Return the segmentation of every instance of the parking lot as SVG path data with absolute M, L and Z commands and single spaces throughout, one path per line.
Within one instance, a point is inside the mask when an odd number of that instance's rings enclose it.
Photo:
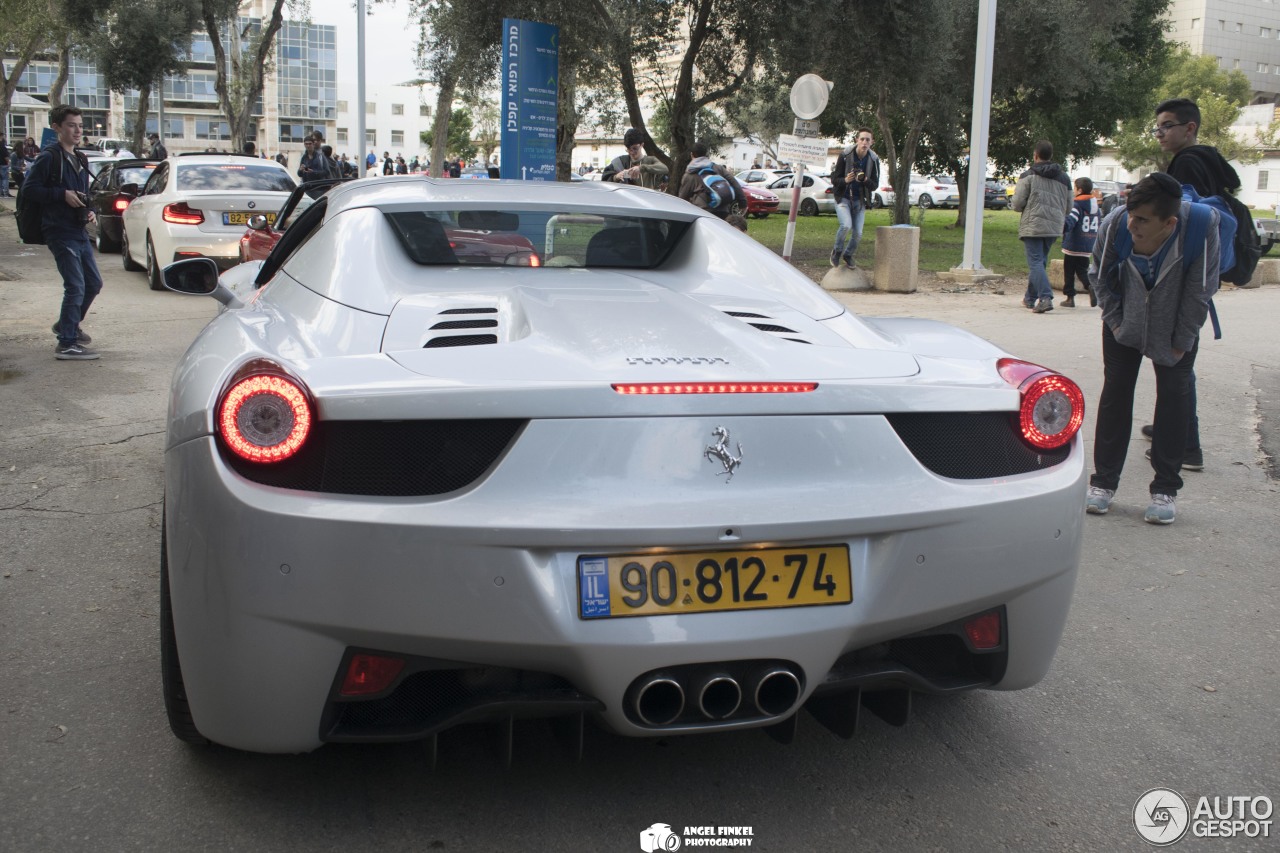
M 158 638 L 158 558 L 166 396 L 173 363 L 218 306 L 211 300 L 150 291 L 142 274 L 123 272 L 118 255 L 100 257 L 106 286 L 86 323 L 101 361 L 55 362 L 51 333 L 62 289 L 46 249 L 17 245 L 11 216 L 0 220 L 0 716 L 0 850 L 553 850 L 636 851 L 640 832 L 653 824 L 751 828 L 752 850 L 1145 850 L 1132 822 L 1135 802 L 1149 788 L 1168 787 L 1187 797 L 1280 797 L 1279 663 L 1280 633 L 1280 484 L 1265 452 L 1276 452 L 1280 411 L 1280 287 L 1224 291 L 1217 301 L 1226 337 L 1203 343 L 1197 366 L 1205 471 L 1186 474 L 1177 523 L 1167 528 L 1142 524 L 1148 475 L 1137 427 L 1154 402 L 1149 368 L 1142 381 L 1127 475 L 1110 515 L 1089 518 L 1076 599 L 1056 661 L 1047 679 L 1029 691 L 918 698 L 908 725 L 897 729 L 867 714 L 857 737 L 846 742 L 804 717 L 795 742 L 784 747 L 757 732 L 635 741 L 588 729 L 585 758 L 576 764 L 543 722 L 518 723 L 513 767 L 504 768 L 493 731 L 479 726 L 442 735 L 436 762 L 420 745 L 332 746 L 302 756 L 266 756 L 184 746 L 168 733 L 161 697 Z M 1086 307 L 1033 316 L 1019 305 L 1022 281 L 970 291 L 840 295 L 859 314 L 927 316 L 962 326 L 1021 357 L 1062 370 L 1083 386 L 1090 409 L 1082 435 L 1090 438 L 1101 372 L 1098 312 Z M 1178 850 L 1276 849 L 1274 825 L 1269 839 L 1184 838 Z

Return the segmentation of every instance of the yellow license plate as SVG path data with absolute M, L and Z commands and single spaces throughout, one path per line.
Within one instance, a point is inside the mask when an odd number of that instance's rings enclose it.
M 588 619 L 837 604 L 852 602 L 851 572 L 847 545 L 831 545 L 802 548 L 770 548 L 639 555 L 583 556 L 578 558 L 578 587 L 581 618 Z
M 250 217 L 257 214 L 253 212 L 226 212 L 224 215 L 224 224 L 231 225 L 245 225 Z M 276 217 L 276 213 L 266 213 L 265 215 L 269 224 L 274 225 Z

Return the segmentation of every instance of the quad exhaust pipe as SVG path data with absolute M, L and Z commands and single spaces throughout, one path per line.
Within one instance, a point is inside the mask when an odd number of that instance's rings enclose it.
M 682 667 L 676 670 L 652 673 L 636 681 L 629 692 L 632 717 L 645 725 L 655 727 L 669 726 L 678 722 L 695 723 L 697 717 L 712 722 L 784 715 L 793 709 L 802 692 L 801 680 L 796 672 L 788 666 L 774 664 L 747 671 L 741 665 L 712 669 L 705 665 Z

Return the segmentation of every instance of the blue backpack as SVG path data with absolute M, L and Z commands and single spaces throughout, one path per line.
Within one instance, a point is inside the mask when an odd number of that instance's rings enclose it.
M 1185 251 L 1182 259 L 1184 273 L 1188 270 L 1203 250 L 1211 218 L 1209 210 L 1219 211 L 1218 226 L 1220 253 L 1219 275 L 1235 267 L 1235 258 L 1231 248 L 1237 229 L 1235 216 L 1228 210 L 1223 214 L 1224 204 L 1219 196 L 1201 199 L 1192 186 L 1183 184 L 1182 188 L 1184 200 L 1191 202 L 1189 219 L 1185 225 L 1186 230 L 1183 244 Z M 1111 286 L 1115 290 L 1117 280 L 1114 276 L 1120 266 L 1132 254 L 1133 246 L 1132 236 L 1127 227 L 1127 211 L 1121 211 L 1114 229 L 1116 256 L 1112 269 Z M 1216 340 L 1222 337 L 1221 329 L 1214 304 L 1209 300 L 1209 315 Z
M 732 187 L 726 178 L 721 175 L 711 166 L 705 166 L 698 171 L 709 194 L 709 198 L 707 203 L 708 209 L 717 210 L 721 208 L 728 209 L 733 204 L 734 194 Z

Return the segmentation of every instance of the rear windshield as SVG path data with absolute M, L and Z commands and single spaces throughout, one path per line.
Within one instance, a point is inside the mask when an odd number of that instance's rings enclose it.
M 234 163 L 230 164 L 207 164 L 179 165 L 177 173 L 177 189 L 182 190 L 270 191 L 275 192 L 291 192 L 296 185 L 287 172 L 277 166 L 258 165 L 250 163 Z
M 684 235 L 690 223 L 681 220 L 550 211 L 526 211 L 469 210 L 453 212 L 433 211 L 399 211 L 385 214 L 408 255 L 418 264 L 455 266 L 604 267 L 647 269 L 660 265 Z
M 155 165 L 154 166 L 122 168 L 118 169 L 119 179 L 119 184 L 122 185 L 132 183 L 142 186 L 146 183 L 155 167 Z

